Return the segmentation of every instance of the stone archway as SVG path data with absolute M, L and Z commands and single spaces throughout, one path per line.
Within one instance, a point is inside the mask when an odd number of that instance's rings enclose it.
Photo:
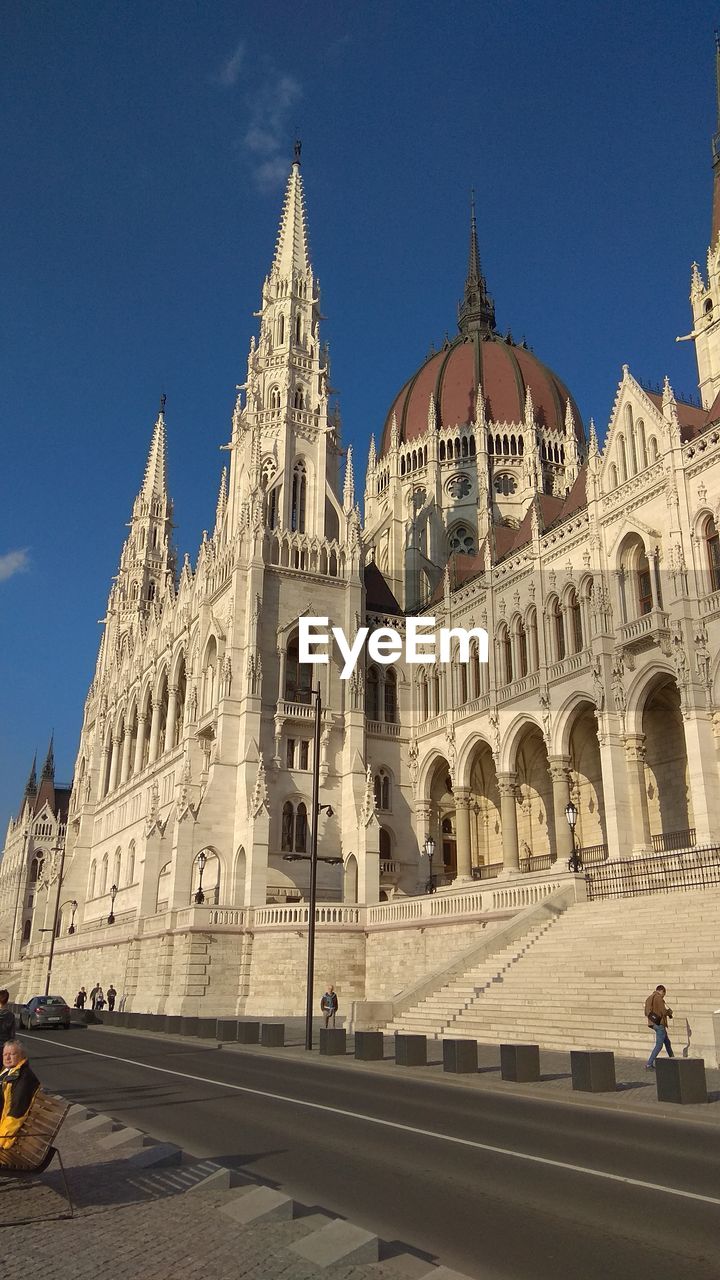
M 592 852 L 589 856 L 599 860 L 607 854 L 607 830 L 600 750 L 597 733 L 597 723 L 594 703 L 579 703 L 570 720 L 568 739 L 570 774 L 570 796 L 578 812 L 575 836 L 578 847 Z
M 449 764 L 444 757 L 437 757 L 427 771 L 425 783 L 425 800 L 417 806 L 417 836 L 422 858 L 422 875 L 429 877 L 430 869 L 424 856 L 425 837 L 431 836 L 435 846 L 432 870 L 435 883 L 441 883 L 454 878 L 457 873 L 456 806 Z
M 528 869 L 533 865 L 530 859 L 544 858 L 553 861 L 559 855 L 557 823 L 553 803 L 553 784 L 545 741 L 539 727 L 528 723 L 517 741 L 513 771 L 516 775 L 517 827 L 518 852 L 521 866 L 530 864 L 523 869 Z
M 354 854 L 350 853 L 347 858 L 344 869 L 343 892 L 343 901 L 347 903 L 357 903 L 358 899 L 358 864 Z
M 679 692 L 672 676 L 659 676 L 649 688 L 642 710 L 642 730 L 645 752 L 645 781 L 650 841 L 662 851 L 692 843 L 691 833 L 694 823 L 683 718 Z
M 495 764 L 489 743 L 479 742 L 474 748 L 470 757 L 468 773 L 469 786 L 467 796 L 470 854 L 471 868 L 479 868 L 501 864 L 503 860 L 502 841 L 501 803 Z M 456 789 L 456 800 L 459 812 L 466 797 Z

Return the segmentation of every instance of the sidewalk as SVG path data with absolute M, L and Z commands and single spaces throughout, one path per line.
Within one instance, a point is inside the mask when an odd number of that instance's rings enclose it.
M 25 1182 L 4 1179 L 0 1184 L 0 1202 L 3 1228 L 2 1280 L 26 1280 L 29 1275 L 42 1275 L 44 1280 L 198 1280 L 311 1280 L 318 1276 L 341 1280 L 471 1280 L 434 1264 L 436 1260 L 407 1247 L 388 1246 L 360 1228 L 292 1201 L 273 1188 L 241 1175 L 232 1174 L 213 1161 L 182 1158 L 182 1153 L 166 1144 L 142 1146 L 144 1136 L 77 1106 L 72 1109 L 58 1137 L 76 1212 L 71 1220 L 56 1159 L 43 1178 Z

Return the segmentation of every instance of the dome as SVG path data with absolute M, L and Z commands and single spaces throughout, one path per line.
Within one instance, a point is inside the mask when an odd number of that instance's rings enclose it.
M 389 451 L 393 416 L 395 414 L 400 442 L 409 443 L 427 432 L 430 396 L 434 395 L 438 427 L 462 426 L 474 421 L 478 385 L 482 386 L 488 420 L 494 423 L 520 423 L 524 420 L 526 392 L 531 391 L 535 420 L 540 427 L 564 434 L 566 409 L 569 399 L 579 442 L 584 442 L 584 429 L 578 409 L 565 384 L 526 347 L 485 328 L 463 333 L 439 352 L 432 354 L 405 384 L 393 402 L 384 425 L 379 452 L 381 456 Z

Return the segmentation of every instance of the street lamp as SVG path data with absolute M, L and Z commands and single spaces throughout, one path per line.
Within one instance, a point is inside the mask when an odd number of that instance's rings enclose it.
M 575 840 L 575 828 L 578 816 L 578 812 L 571 799 L 566 806 L 565 811 L 565 816 L 571 831 L 572 847 L 572 851 L 571 856 L 568 862 L 568 869 L 574 873 L 580 872 L 583 868 L 582 858 L 576 847 Z
M 427 892 L 431 894 L 435 892 L 435 888 L 433 875 L 432 864 L 435 848 L 435 840 L 428 834 L 424 843 L 424 850 L 429 862 L 429 877 L 426 888 Z
M 75 928 L 74 921 L 76 912 L 78 907 L 78 903 L 76 900 L 72 900 L 69 905 L 70 905 L 72 913 L 71 920 L 68 930 L 68 934 L 72 936 L 75 932 Z
M 199 870 L 199 886 L 194 898 L 196 904 L 200 905 L 204 903 L 205 897 L 202 887 L 202 882 L 204 870 L 208 860 L 207 855 L 204 850 L 201 850 L 196 859 Z
M 118 888 L 116 884 L 113 884 L 110 889 L 111 905 L 111 909 L 107 921 L 108 925 L 112 925 L 115 923 L 114 906 L 116 896 L 118 892 Z

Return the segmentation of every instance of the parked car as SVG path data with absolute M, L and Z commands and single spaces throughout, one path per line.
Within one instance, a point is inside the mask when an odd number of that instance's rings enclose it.
M 63 997 L 49 995 L 32 997 L 19 1011 L 19 1020 L 21 1029 L 31 1030 L 51 1026 L 61 1026 L 66 1029 L 70 1028 L 71 1020 L 71 1011 Z

